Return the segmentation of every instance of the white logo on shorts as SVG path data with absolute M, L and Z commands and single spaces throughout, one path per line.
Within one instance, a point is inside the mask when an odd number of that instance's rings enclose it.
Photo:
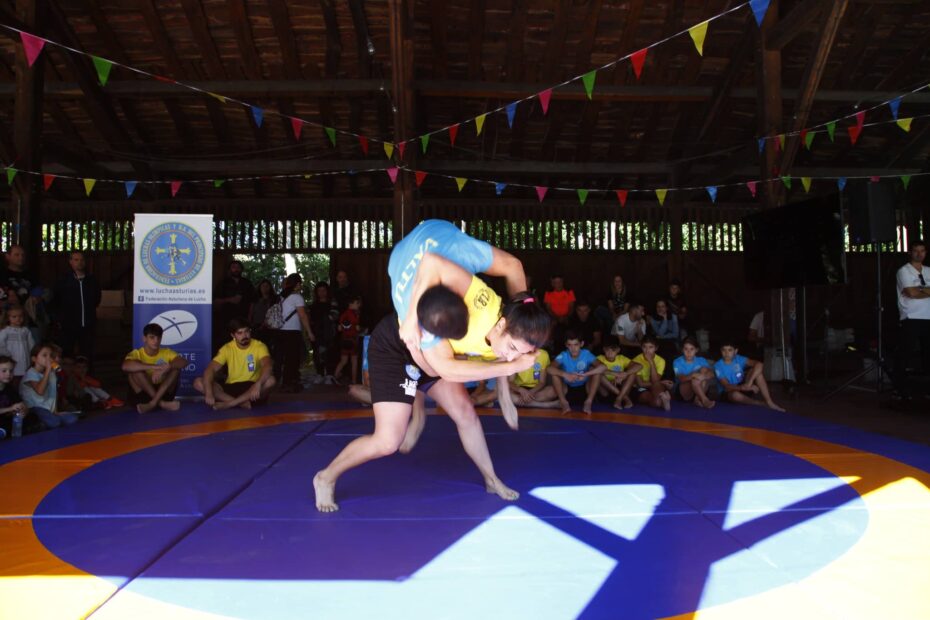
M 407 379 L 401 384 L 398 385 L 403 388 L 406 396 L 415 396 L 417 389 L 418 385 L 418 381 L 409 379 Z

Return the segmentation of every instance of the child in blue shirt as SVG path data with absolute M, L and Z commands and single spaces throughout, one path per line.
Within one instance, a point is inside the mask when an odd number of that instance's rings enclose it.
M 680 398 L 686 402 L 694 402 L 697 406 L 710 409 L 717 403 L 708 396 L 708 390 L 715 387 L 716 383 L 714 379 L 715 374 L 708 360 L 703 357 L 697 356 L 698 348 L 696 341 L 690 337 L 683 340 L 682 349 L 683 355 L 673 360 L 673 366 L 675 377 L 675 390 Z
M 584 343 L 578 334 L 572 331 L 567 331 L 565 338 L 566 349 L 557 356 L 549 368 L 549 374 L 552 378 L 553 385 L 563 413 L 571 412 L 571 407 L 569 403 L 576 404 L 583 399 L 584 404 L 583 411 L 590 415 L 600 379 L 599 375 L 605 372 L 603 368 L 597 372 L 591 370 L 597 358 L 588 350 L 583 348 Z
M 52 347 L 47 344 L 40 344 L 33 347 L 30 355 L 32 364 L 25 374 L 19 388 L 22 399 L 28 408 L 30 414 L 37 416 L 47 428 L 56 428 L 62 425 L 68 426 L 77 422 L 78 418 L 73 412 L 57 412 L 57 377 L 52 358 Z
M 714 366 L 716 376 L 724 392 L 724 397 L 731 402 L 740 404 L 763 405 L 777 411 L 785 411 L 772 400 L 767 384 L 762 372 L 763 366 L 762 362 L 750 359 L 738 354 L 738 349 L 732 341 L 725 341 L 721 348 L 722 359 L 718 360 Z M 760 394 L 764 400 L 761 401 L 752 397 L 753 394 Z
M 635 382 L 636 376 L 641 366 L 620 353 L 620 344 L 617 336 L 611 335 L 606 338 L 603 345 L 603 355 L 598 355 L 592 372 L 600 372 L 599 379 L 598 394 L 603 397 L 612 397 L 614 407 L 621 410 L 631 408 L 633 404 L 629 394 Z

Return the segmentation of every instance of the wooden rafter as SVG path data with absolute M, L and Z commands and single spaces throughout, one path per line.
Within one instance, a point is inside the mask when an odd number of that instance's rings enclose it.
M 806 0 L 799 3 L 770 30 L 765 40 L 765 46 L 771 50 L 781 50 L 808 28 L 811 24 L 833 0 Z

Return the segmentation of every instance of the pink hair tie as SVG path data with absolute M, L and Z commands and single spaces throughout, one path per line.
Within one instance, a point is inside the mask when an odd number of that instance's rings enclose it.
M 527 297 L 521 302 L 525 304 L 529 303 L 533 303 L 535 302 L 535 298 L 531 297 Z

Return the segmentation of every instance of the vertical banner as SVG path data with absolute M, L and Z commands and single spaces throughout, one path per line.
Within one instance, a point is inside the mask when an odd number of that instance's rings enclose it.
M 190 362 L 181 373 L 178 395 L 193 395 L 192 381 L 202 374 L 211 359 L 212 303 L 213 215 L 167 214 L 136 214 L 134 228 L 134 259 L 133 340 L 135 348 L 142 347 L 142 328 L 149 323 L 159 323 L 164 330 L 161 346 L 172 349 Z

